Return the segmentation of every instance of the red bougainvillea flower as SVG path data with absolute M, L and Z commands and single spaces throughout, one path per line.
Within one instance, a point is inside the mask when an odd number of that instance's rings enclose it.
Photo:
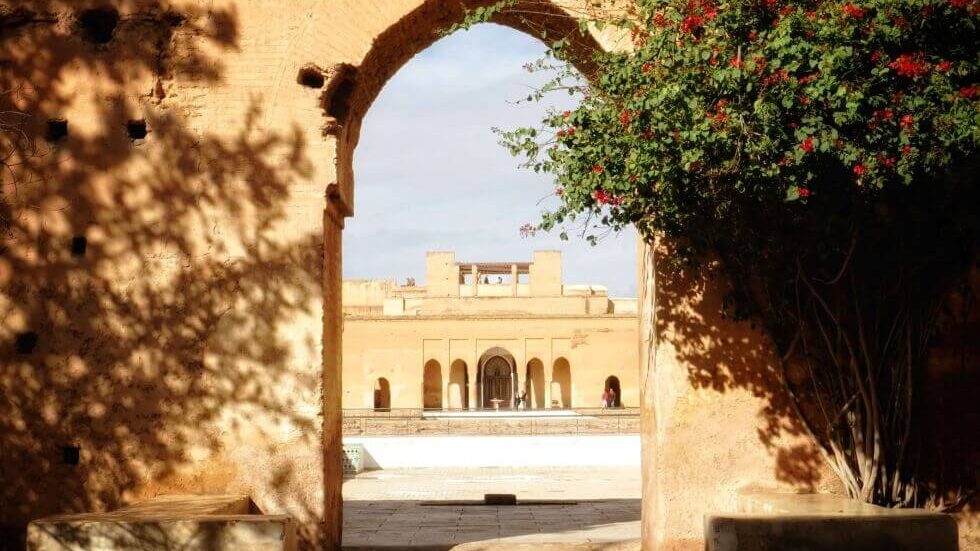
M 885 108 L 881 110 L 875 110 L 872 115 L 874 119 L 882 119 L 889 120 L 893 118 L 894 114 L 892 108 Z
M 955 8 L 964 8 L 968 6 L 969 6 L 971 0 L 950 0 L 950 5 Z
M 641 68 L 642 73 L 649 73 L 652 69 L 652 64 L 648 63 L 644 63 Z
M 898 75 L 912 78 L 916 78 L 927 73 L 929 69 L 929 65 L 925 62 L 923 54 L 919 53 L 913 54 L 906 53 L 901 55 L 888 65 L 895 70 Z
M 892 19 L 893 23 L 897 26 L 901 28 L 904 28 L 908 26 L 908 22 L 907 19 L 901 16 L 894 16 Z
M 572 128 L 568 128 L 565 133 L 567 137 L 570 137 L 574 135 L 575 133 L 575 129 L 573 126 Z
M 643 135 L 645 139 L 652 139 L 653 135 L 653 134 L 652 130 L 648 130 L 644 131 Z
M 877 50 L 871 54 L 870 58 L 871 62 L 876 63 L 880 60 L 882 56 L 882 52 L 879 50 Z
M 668 27 L 671 23 L 664 15 L 662 12 L 657 12 L 654 16 L 653 20 L 653 24 L 660 28 Z
M 913 128 L 915 124 L 914 118 L 911 114 L 906 114 L 901 118 L 899 123 L 901 127 L 907 131 L 909 131 Z
M 600 189 L 593 192 L 593 196 L 597 203 L 602 204 L 610 204 L 615 206 L 622 203 L 622 198 L 614 196 Z
M 755 31 L 751 31 L 750 33 L 749 31 L 748 37 L 747 37 L 749 41 L 754 42 L 757 40 L 757 34 Z
M 970 86 L 960 88 L 959 93 L 963 98 L 971 99 L 975 97 L 978 93 L 978 88 L 975 84 Z
M 601 173 L 604 171 L 604 167 L 602 165 L 596 164 L 592 167 L 593 172 L 598 173 L 596 174 Z
M 860 19 L 864 17 L 867 13 L 868 9 L 861 8 L 852 3 L 848 3 L 842 7 L 842 12 L 846 15 L 850 17 Z
M 903 146 L 902 151 L 902 155 L 905 156 L 910 154 L 912 150 L 910 145 L 907 144 Z
M 811 194 L 809 188 L 805 187 L 799 187 L 798 192 L 799 196 L 803 198 L 809 197 Z
M 638 178 L 636 175 L 631 175 L 628 179 L 630 183 L 634 183 L 637 182 Z
M 631 114 L 628 110 L 624 109 L 621 113 L 619 117 L 620 123 L 624 126 L 628 126 L 631 121 Z
M 559 186 L 555 188 L 555 195 L 559 197 L 560 197 L 563 195 L 564 191 L 563 187 Z
M 858 164 L 853 167 L 853 173 L 859 177 L 863 176 L 866 173 L 867 169 L 862 164 Z
M 563 112 L 562 116 L 564 119 L 568 119 L 571 115 L 571 113 L 570 111 L 567 111 Z
M 935 65 L 935 70 L 943 72 L 949 72 L 952 68 L 952 63 L 947 60 L 943 60 Z
M 689 34 L 697 29 L 703 25 L 704 19 L 700 16 L 695 14 L 691 14 L 684 18 L 682 22 L 681 28 L 682 32 Z
M 566 131 L 564 130 L 558 130 L 556 134 L 558 138 L 562 138 L 565 137 L 566 133 Z
M 883 164 L 889 168 L 894 168 L 896 161 L 897 160 L 893 157 L 889 157 L 882 160 Z
M 730 62 L 730 66 L 734 68 L 742 68 L 744 64 L 741 58 L 737 55 L 731 58 Z
M 814 151 L 813 138 L 808 136 L 802 142 L 799 147 L 806 153 L 811 153 Z

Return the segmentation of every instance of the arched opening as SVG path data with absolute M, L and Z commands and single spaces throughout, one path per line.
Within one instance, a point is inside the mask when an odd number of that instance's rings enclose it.
M 517 387 L 516 382 L 516 364 L 512 354 L 505 349 L 496 347 L 489 350 L 482 355 L 479 362 L 480 370 L 480 389 L 481 407 L 485 409 L 491 409 L 510 408 L 514 406 L 515 391 Z
M 428 361 L 424 366 L 423 375 L 423 401 L 423 409 L 442 409 L 442 377 L 441 366 L 439 362 L 433 359 Z
M 373 407 L 375 411 L 389 411 L 391 406 L 390 384 L 386 378 L 382 377 L 376 380 L 374 390 L 374 394 Z
M 618 408 L 622 407 L 622 395 L 619 378 L 613 375 L 606 378 L 604 385 L 604 391 L 609 393 L 610 407 Z
M 552 390 L 552 407 L 567 408 L 572 408 L 572 382 L 569 362 L 566 358 L 562 357 L 555 360 L 553 367 Z
M 354 180 L 353 156 L 360 137 L 363 119 L 378 93 L 404 62 L 433 43 L 440 35 L 432 30 L 457 20 L 460 3 L 453 0 L 424 1 L 377 37 L 365 57 L 342 72 L 327 68 L 330 80 L 320 96 L 321 105 L 329 114 L 325 131 L 334 137 L 336 145 L 337 178 L 328 193 L 334 198 L 339 216 L 350 216 L 353 210 Z M 460 401 L 473 408 L 492 408 L 492 400 L 501 400 L 499 407 L 513 407 L 514 392 L 523 388 L 524 381 L 518 380 L 521 370 L 511 354 L 493 354 L 488 353 L 468 366 L 475 374 L 460 387 L 473 386 L 472 391 L 461 392 Z M 519 21 L 500 21 L 520 30 L 539 37 L 546 30 L 549 37 L 570 37 L 576 44 L 572 47 L 586 53 L 599 49 L 593 37 L 577 35 L 577 18 L 555 17 L 553 12 L 562 10 L 547 0 L 534 5 L 539 25 L 531 26 Z M 383 218 L 392 227 L 392 212 L 409 211 L 418 219 L 422 219 L 430 232 L 432 207 L 426 200 L 416 203 L 401 196 L 399 208 L 372 213 L 373 206 L 364 197 L 379 192 L 365 185 L 359 185 L 358 216 L 352 219 L 342 237 L 359 258 L 365 249 L 352 241 L 352 235 L 358 218 L 371 221 L 377 234 L 379 218 Z M 469 216 L 454 231 L 455 236 L 461 229 L 474 229 L 477 234 L 487 232 L 477 218 L 498 220 L 496 216 L 474 217 L 471 210 L 474 203 L 483 205 L 476 192 L 483 190 L 499 194 L 504 180 L 498 178 L 484 186 L 471 180 L 488 172 L 485 163 L 469 164 L 457 179 L 465 177 L 471 193 L 469 208 L 456 210 L 444 200 L 445 191 L 434 191 L 440 212 L 466 212 Z M 423 370 L 423 402 L 424 406 L 454 407 L 454 390 L 462 371 L 451 363 L 444 377 L 438 362 L 431 360 Z M 563 407 L 571 407 L 571 385 L 570 370 L 566 368 L 565 384 L 550 393 L 547 387 L 551 370 L 540 360 L 526 364 L 526 373 L 531 376 L 529 399 L 539 408 L 547 407 L 546 396 L 555 396 Z M 446 126 L 428 117 L 400 130 L 386 126 L 381 134 L 400 137 L 396 153 L 404 153 L 426 128 L 439 128 L 444 134 Z M 423 350 L 422 358 L 439 357 L 447 361 L 457 357 L 454 343 L 448 335 L 425 335 L 433 340 L 432 353 Z M 458 158 L 442 148 L 432 149 L 431 166 L 461 164 Z M 419 185 L 436 181 L 429 174 L 404 188 L 419 197 L 433 196 Z M 406 227 L 398 227 L 398 236 L 403 242 L 410 238 L 405 235 Z M 440 111 L 448 112 L 453 102 L 440 102 Z M 358 167 L 359 184 L 365 184 L 365 171 Z M 472 118 L 472 112 L 469 117 L 459 116 L 450 126 Z M 400 277 L 419 274 L 405 273 L 402 268 L 394 275 Z M 481 71 L 472 71 L 462 77 L 468 80 Z M 337 103 L 342 99 L 343 109 L 329 108 Z M 412 156 L 427 158 L 430 154 L 423 152 Z M 403 207 L 408 203 L 421 206 L 415 209 Z M 432 98 L 423 91 L 416 97 Z M 484 58 L 492 60 L 496 52 L 491 52 Z M 400 196 L 402 192 L 392 192 L 390 196 Z M 554 25 L 570 27 L 555 30 Z M 469 97 L 468 92 L 455 98 Z M 417 114 L 404 108 L 401 112 Z M 368 149 L 362 146 L 358 154 Z
M 525 391 L 527 395 L 527 406 L 531 409 L 540 409 L 545 407 L 545 386 L 544 365 L 540 359 L 534 358 L 528 362 L 526 367 L 525 382 Z
M 449 378 L 448 397 L 448 409 L 468 409 L 468 389 L 467 366 L 463 360 L 457 359 L 451 365 Z

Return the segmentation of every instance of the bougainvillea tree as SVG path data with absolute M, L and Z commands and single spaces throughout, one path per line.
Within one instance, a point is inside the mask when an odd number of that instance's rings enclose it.
M 922 505 L 949 495 L 918 478 L 916 387 L 923 374 L 944 299 L 975 264 L 978 239 L 977 150 L 980 139 L 980 0 L 737 1 L 695 0 L 638 0 L 616 18 L 582 21 L 582 25 L 617 25 L 631 36 L 631 52 L 598 55 L 595 72 L 582 86 L 583 102 L 573 111 L 551 114 L 540 127 L 503 132 L 503 142 L 531 168 L 554 175 L 559 205 L 537 224 L 536 229 L 579 227 L 587 237 L 633 224 L 647 240 L 661 235 L 672 244 L 672 261 L 691 268 L 713 255 L 735 285 L 726 307 L 732 315 L 761 321 L 783 356 L 783 365 L 803 370 L 804 377 L 782 377 L 798 416 L 852 497 L 891 506 Z M 473 13 L 468 23 L 489 19 L 502 10 L 518 15 L 534 3 L 507 0 Z M 552 45 L 559 59 L 568 39 Z

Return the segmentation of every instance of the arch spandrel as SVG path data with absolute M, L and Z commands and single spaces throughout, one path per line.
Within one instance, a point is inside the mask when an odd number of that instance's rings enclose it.
M 299 37 L 290 48 L 284 78 L 297 89 L 296 76 L 305 65 L 314 64 L 324 70 L 328 83 L 312 100 L 319 110 L 321 133 L 328 146 L 324 154 L 334 158 L 335 169 L 322 171 L 332 181 L 324 182 L 341 213 L 347 216 L 353 215 L 354 197 L 353 155 L 359 138 L 361 122 L 385 84 L 409 60 L 442 37 L 441 31 L 463 20 L 465 9 L 493 3 L 487 0 L 386 0 L 382 2 L 365 2 L 361 0 L 337 0 L 330 2 L 304 2 L 296 11 L 309 14 L 306 18 L 297 18 Z M 592 52 L 628 49 L 630 43 L 625 32 L 608 27 L 601 30 L 591 27 L 584 36 L 578 32 L 578 18 L 592 9 L 588 0 L 530 0 L 526 6 L 517 5 L 518 13 L 502 14 L 492 21 L 539 38 L 546 32 L 549 37 L 568 36 L 572 38 L 573 62 L 587 74 Z

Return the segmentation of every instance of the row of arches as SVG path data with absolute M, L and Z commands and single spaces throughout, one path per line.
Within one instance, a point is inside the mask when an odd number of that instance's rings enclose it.
M 537 358 L 532 359 L 525 365 L 523 377 L 519 376 L 513 356 L 499 353 L 487 353 L 481 358 L 476 371 L 476 379 L 470 382 L 470 371 L 465 361 L 458 359 L 452 362 L 448 374 L 448 380 L 444 382 L 442 366 L 438 360 L 431 359 L 423 366 L 422 389 L 422 405 L 423 409 L 440 410 L 518 408 L 536 409 L 573 407 L 571 365 L 565 357 L 556 358 L 552 366 L 552 380 L 547 381 L 543 362 Z M 383 411 L 391 408 L 391 385 L 387 378 L 382 377 L 375 380 L 373 409 Z M 618 377 L 611 375 L 604 380 L 603 395 L 611 395 L 608 405 L 612 407 L 622 407 L 622 393 Z M 548 385 L 551 391 L 549 401 Z

